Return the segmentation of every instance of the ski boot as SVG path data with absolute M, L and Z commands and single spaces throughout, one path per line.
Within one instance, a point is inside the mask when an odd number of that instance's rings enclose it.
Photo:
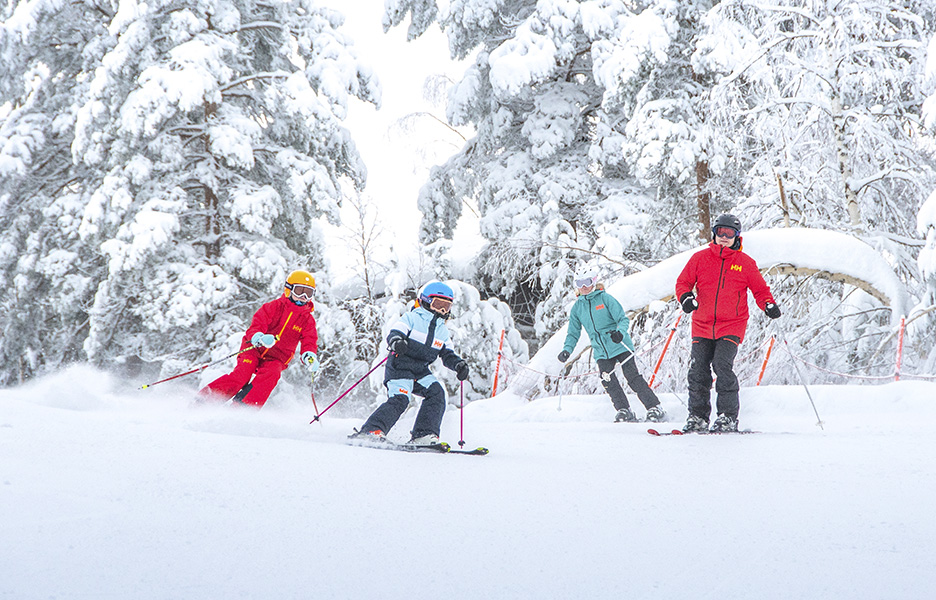
M 690 414 L 686 423 L 682 430 L 684 433 L 701 432 L 708 431 L 709 420 Z
M 633 412 L 628 408 L 623 408 L 618 410 L 615 416 L 614 421 L 615 423 L 622 422 L 637 422 L 637 419 Z
M 719 414 L 718 416 L 712 425 L 711 432 L 738 432 L 738 421 L 724 414 Z
M 658 404 L 647 409 L 646 417 L 646 421 L 650 422 L 654 422 L 658 423 L 664 421 L 666 414 L 661 405 Z
M 450 448 L 448 444 L 441 442 L 438 435 L 432 433 L 420 436 L 412 436 L 410 440 L 407 444 L 409 446 L 434 450 L 441 452 L 447 452 Z
M 381 430 L 373 430 L 369 431 L 361 430 L 354 430 L 356 431 L 347 437 L 350 439 L 354 439 L 373 442 L 386 442 L 386 438 L 384 434 Z
M 427 434 L 419 437 L 413 436 L 407 444 L 417 446 L 436 446 L 441 445 L 439 436 L 434 434 Z

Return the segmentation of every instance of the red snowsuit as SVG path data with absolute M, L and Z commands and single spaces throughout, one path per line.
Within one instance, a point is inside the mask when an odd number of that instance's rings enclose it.
M 297 344 L 301 343 L 301 351 L 317 352 L 317 328 L 312 312 L 313 306 L 310 301 L 301 307 L 284 296 L 265 304 L 256 312 L 243 338 L 241 349 L 252 347 L 251 338 L 257 332 L 276 335 L 280 339 L 270 348 L 252 348 L 239 355 L 237 364 L 232 372 L 215 380 L 202 389 L 200 394 L 204 396 L 215 395 L 227 399 L 231 398 L 253 378 L 251 391 L 242 400 L 246 404 L 262 407 L 275 387 L 282 372 L 293 358 Z
M 746 290 L 750 289 L 758 306 L 764 310 L 766 303 L 775 303 L 770 290 L 753 259 L 741 251 L 724 247 L 712 242 L 708 247 L 693 254 L 677 279 L 675 291 L 677 300 L 694 288 L 699 307 L 692 315 L 692 337 L 719 339 L 729 335 L 737 336 L 739 345 L 743 339 L 749 314 Z

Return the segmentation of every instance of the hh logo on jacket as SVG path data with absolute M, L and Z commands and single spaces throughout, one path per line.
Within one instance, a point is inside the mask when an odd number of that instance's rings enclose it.
M 730 267 L 730 270 L 735 271 L 741 272 L 742 270 L 742 265 L 735 264 Z
M 595 310 L 600 310 L 605 308 L 605 306 L 604 304 L 600 304 L 595 307 Z
M 302 327 L 295 325 L 293 325 L 292 328 L 293 330 L 301 333 L 302 331 Z
M 443 343 L 441 340 L 435 339 L 432 344 L 433 348 L 440 349 L 443 347 Z

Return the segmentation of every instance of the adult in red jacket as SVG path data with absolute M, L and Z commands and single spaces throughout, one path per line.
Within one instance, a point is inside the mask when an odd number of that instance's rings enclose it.
M 320 366 L 317 357 L 317 328 L 312 312 L 315 287 L 314 277 L 306 271 L 294 271 L 287 277 L 283 296 L 265 304 L 254 314 L 252 321 L 243 338 L 241 349 L 250 348 L 238 355 L 237 365 L 232 372 L 213 381 L 199 392 L 201 398 L 214 398 L 225 401 L 235 396 L 245 404 L 259 408 L 263 406 L 276 385 L 282 372 L 293 358 L 297 345 L 301 344 L 300 361 L 314 374 Z M 246 391 L 246 395 L 238 394 L 242 389 Z
M 712 431 L 737 431 L 739 408 L 739 382 L 733 370 L 733 364 L 740 344 L 743 340 L 749 315 L 747 291 L 751 291 L 758 306 L 771 318 L 778 318 L 781 313 L 754 260 L 742 251 L 741 224 L 735 215 L 725 214 L 717 218 L 713 231 L 713 240 L 708 247 L 693 254 L 677 279 L 675 292 L 684 312 L 692 314 L 692 350 L 688 376 L 689 398 L 689 415 L 684 431 L 708 430 L 711 411 L 710 395 L 714 370 L 717 396 L 716 408 L 718 416 L 712 427 Z

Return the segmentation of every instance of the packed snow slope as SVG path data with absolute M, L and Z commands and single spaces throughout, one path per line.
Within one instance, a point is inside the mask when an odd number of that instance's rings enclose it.
M 931 425 L 936 421 L 936 384 L 909 381 L 877 386 L 811 386 L 825 429 L 819 428 L 803 387 L 743 388 L 741 424 L 764 433 L 744 436 L 649 437 L 646 424 L 613 424 L 611 403 L 605 396 L 548 397 L 529 402 L 508 394 L 470 404 L 463 413 L 466 447 L 488 446 L 488 456 L 413 454 L 347 446 L 343 438 L 363 420 L 324 418 L 311 426 L 312 408 L 298 404 L 257 412 L 227 407 L 191 407 L 184 387 L 127 392 L 128 384 L 82 367 L 0 393 L 0 599 L 352 599 L 483 599 L 758 598 L 929 599 L 936 583 L 935 455 Z M 687 416 L 682 395 L 661 395 L 676 428 Z M 457 445 L 460 429 L 459 410 L 448 407 L 442 437 Z M 414 418 L 411 408 L 391 434 L 402 440 Z

